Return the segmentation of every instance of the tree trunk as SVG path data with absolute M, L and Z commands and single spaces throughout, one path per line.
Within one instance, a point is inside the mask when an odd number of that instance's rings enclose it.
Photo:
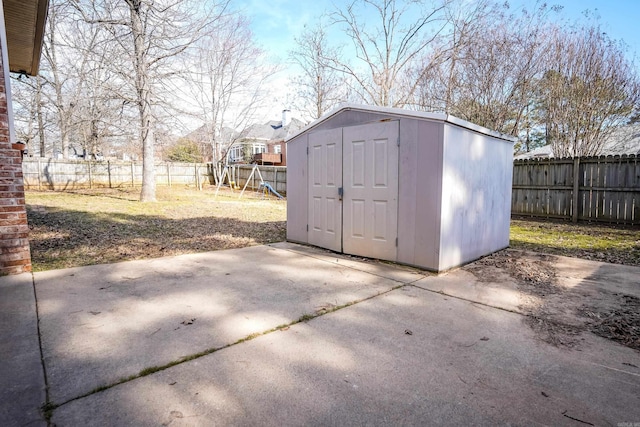
M 140 202 L 152 202 L 156 201 L 155 163 L 154 147 L 153 118 L 151 108 L 151 94 L 149 70 L 148 67 L 144 28 L 141 15 L 141 0 L 127 0 L 130 10 L 131 26 L 134 43 L 136 87 L 140 122 L 140 138 L 143 150 L 143 166 L 142 187 L 140 197 Z
M 35 107 L 38 126 L 39 148 L 40 157 L 45 157 L 45 142 L 44 121 L 44 117 L 42 109 L 42 88 L 40 78 L 36 77 L 37 81 L 36 96 L 36 103 Z

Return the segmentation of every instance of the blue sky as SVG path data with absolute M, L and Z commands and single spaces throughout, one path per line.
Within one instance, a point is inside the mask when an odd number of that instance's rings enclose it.
M 326 11 L 333 10 L 334 5 L 343 6 L 351 2 L 343 0 L 249 0 L 235 3 L 252 20 L 252 28 L 257 40 L 272 57 L 277 58 L 282 62 L 287 60 L 288 51 L 293 47 L 294 37 L 299 35 L 305 24 L 313 25 L 317 19 Z M 637 28 L 640 24 L 640 0 L 545 0 L 550 5 L 559 5 L 563 7 L 560 16 L 571 21 L 582 19 L 584 11 L 588 10 L 598 16 L 602 29 L 612 38 L 618 40 L 622 39 L 629 47 L 629 58 L 637 57 L 636 65 L 640 70 L 640 32 Z M 528 0 L 510 0 L 513 9 L 523 5 L 531 8 L 536 2 Z M 282 103 L 282 100 L 275 100 L 273 118 L 277 118 L 279 111 L 278 103 Z M 282 83 L 286 80 L 283 76 Z
M 640 56 L 640 33 L 638 29 L 640 18 L 640 0 L 634 0 L 562 0 L 560 1 L 548 1 L 549 4 L 557 4 L 563 6 L 563 13 L 566 17 L 577 19 L 582 17 L 582 13 L 586 10 L 594 11 L 600 18 L 599 20 L 603 29 L 612 38 L 618 40 L 623 39 L 629 46 L 631 56 L 634 52 Z
M 286 57 L 286 51 L 290 49 L 293 38 L 299 34 L 305 24 L 310 24 L 326 10 L 331 10 L 334 5 L 347 5 L 349 1 L 311 0 L 251 0 L 242 3 L 241 7 L 251 19 L 253 30 L 259 41 L 270 52 Z M 640 0 L 548 0 L 546 4 L 563 6 L 562 15 L 570 19 L 580 19 L 585 10 L 589 10 L 598 14 L 603 28 L 612 38 L 624 40 L 630 47 L 630 51 L 640 53 L 640 32 L 638 28 L 640 21 Z M 515 7 L 519 4 L 533 6 L 533 1 L 513 1 L 509 2 Z

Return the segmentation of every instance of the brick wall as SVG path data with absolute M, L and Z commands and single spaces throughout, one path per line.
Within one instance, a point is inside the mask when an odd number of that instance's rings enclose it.
M 20 147 L 10 142 L 9 127 L 9 118 L 7 106 L 7 95 L 5 75 L 2 71 L 2 57 L 0 54 L 0 275 L 15 274 L 31 271 L 31 261 L 28 237 L 28 228 L 25 203 Z

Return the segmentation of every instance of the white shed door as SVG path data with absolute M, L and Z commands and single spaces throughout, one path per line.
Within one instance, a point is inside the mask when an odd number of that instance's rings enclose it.
M 339 252 L 342 252 L 342 209 L 339 192 L 342 185 L 342 128 L 309 133 L 308 151 L 309 191 L 308 222 L 308 243 Z
M 350 254 L 395 261 L 397 253 L 398 152 L 399 121 L 389 121 L 343 128 L 344 159 L 343 163 L 344 175 L 343 240 L 343 252 Z

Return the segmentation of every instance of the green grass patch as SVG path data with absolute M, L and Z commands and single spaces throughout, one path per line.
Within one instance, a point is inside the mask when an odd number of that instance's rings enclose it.
M 636 227 L 595 224 L 573 223 L 547 220 L 543 221 L 525 220 L 511 220 L 510 244 L 513 248 L 607 262 L 630 265 L 640 265 L 640 228 Z

